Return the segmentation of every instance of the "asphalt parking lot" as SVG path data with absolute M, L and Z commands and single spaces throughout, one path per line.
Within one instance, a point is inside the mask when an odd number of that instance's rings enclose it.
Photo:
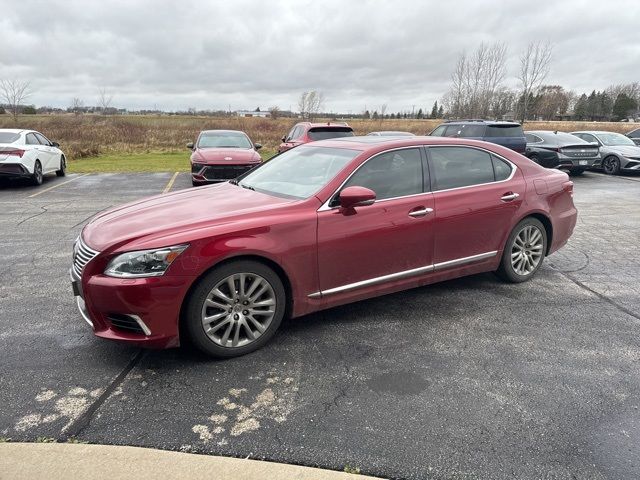
M 191 186 L 187 173 L 72 175 L 65 178 L 48 177 L 40 188 L 5 182 L 0 187 L 0 437 L 17 441 L 75 438 L 93 443 L 122 444 L 262 459 L 342 470 L 347 465 L 372 475 L 399 478 L 638 478 L 640 474 L 640 213 L 640 177 L 609 177 L 593 172 L 574 179 L 580 221 L 568 246 L 547 259 L 534 281 L 519 285 L 505 285 L 488 273 L 345 306 L 285 323 L 272 343 L 249 356 L 223 361 L 209 360 L 183 350 L 145 351 L 96 339 L 76 311 L 68 279 L 72 244 L 83 224 L 98 211 L 133 199 Z

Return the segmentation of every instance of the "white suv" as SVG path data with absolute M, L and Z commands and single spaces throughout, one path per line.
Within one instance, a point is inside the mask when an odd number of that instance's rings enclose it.
M 59 176 L 64 176 L 66 171 L 66 157 L 59 147 L 58 143 L 49 141 L 45 136 L 38 132 L 30 130 L 12 129 L 0 129 L 0 177 L 25 177 L 30 179 L 33 184 L 38 185 L 42 184 L 44 174 L 55 172 Z

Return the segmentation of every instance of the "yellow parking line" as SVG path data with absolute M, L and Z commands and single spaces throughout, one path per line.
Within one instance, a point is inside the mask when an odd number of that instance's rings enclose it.
M 164 189 L 162 193 L 168 193 L 171 189 L 176 179 L 179 174 L 179 172 L 175 172 Z
M 69 180 L 54 185 L 50 187 L 43 190 L 41 190 L 33 194 L 28 196 L 27 198 L 32 198 L 52 190 L 60 186 L 67 184 L 80 178 L 88 175 L 91 173 L 85 173 Z

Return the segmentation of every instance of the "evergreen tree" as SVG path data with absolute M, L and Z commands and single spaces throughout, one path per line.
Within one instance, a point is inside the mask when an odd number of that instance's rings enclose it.
M 437 100 L 436 100 L 433 105 L 431 112 L 430 118 L 438 118 L 438 104 Z
M 438 111 L 437 119 L 438 118 L 444 118 L 444 110 L 442 105 L 440 105 Z
M 417 119 L 421 119 L 425 117 L 424 116 L 422 108 L 421 107 L 418 111 L 417 115 Z
M 628 117 L 629 113 L 635 110 L 638 106 L 637 102 L 626 94 L 621 92 L 616 98 L 615 102 L 613 106 L 613 116 L 615 120 L 621 120 Z
M 582 120 L 587 117 L 588 97 L 583 93 L 577 101 L 574 110 L 574 117 L 578 120 Z

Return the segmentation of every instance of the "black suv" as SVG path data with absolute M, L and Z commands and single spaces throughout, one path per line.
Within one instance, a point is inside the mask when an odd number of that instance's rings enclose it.
M 448 121 L 434 129 L 429 135 L 434 136 L 464 138 L 486 141 L 492 143 L 498 144 L 511 149 L 522 154 L 526 151 L 526 142 L 524 133 L 521 125 L 515 122 L 499 121 L 477 120 L 462 120 Z

